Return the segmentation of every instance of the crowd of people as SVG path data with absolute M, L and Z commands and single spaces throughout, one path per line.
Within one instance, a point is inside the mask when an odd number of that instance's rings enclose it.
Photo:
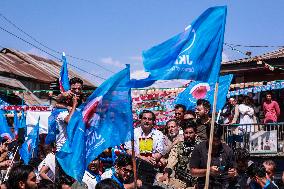
M 82 92 L 83 81 L 77 78 L 70 79 L 71 90 L 61 94 L 57 97 L 56 132 L 56 138 L 55 143 L 48 144 L 40 144 L 39 155 L 31 159 L 28 165 L 24 165 L 17 154 L 17 141 L 3 140 L 0 149 L 0 167 L 3 176 L 1 188 L 16 189 L 33 189 L 48 188 L 68 189 L 72 188 L 107 189 L 156 188 L 195 188 L 199 189 L 204 188 L 207 166 L 209 139 L 211 124 L 211 118 L 210 113 L 211 105 L 209 101 L 202 99 L 197 100 L 195 111 L 188 111 L 183 104 L 177 104 L 174 108 L 174 118 L 167 121 L 165 128 L 161 130 L 155 129 L 156 115 L 151 110 L 142 110 L 139 115 L 139 120 L 134 129 L 133 145 L 131 141 L 106 149 L 90 163 L 85 171 L 82 181 L 77 181 L 65 173 L 56 159 L 56 155 L 68 138 L 66 129 L 70 120 L 76 109 L 84 100 Z M 253 162 L 247 149 L 243 148 L 237 148 L 231 149 L 223 140 L 223 129 L 219 124 L 214 123 L 212 148 L 209 183 L 209 188 L 216 189 L 240 189 L 253 188 L 272 189 L 284 186 L 284 172 L 281 180 L 275 180 L 276 163 L 272 160 L 266 160 L 262 162 Z M 249 97 L 245 97 L 242 103 L 238 104 L 235 99 L 230 99 L 230 104 L 223 113 L 224 121 L 229 124 L 236 123 L 253 123 L 255 113 Z M 277 121 L 280 111 L 276 102 L 271 100 L 271 95 L 267 94 L 263 106 L 265 114 L 265 123 Z
M 253 97 L 252 93 L 249 94 L 251 95 L 243 96 L 238 96 L 238 99 L 234 98 L 229 98 L 228 102 L 224 108 L 222 112 L 222 116 L 225 124 L 245 124 L 268 123 L 274 123 L 278 121 L 279 119 L 280 113 L 280 109 L 279 105 L 276 101 L 272 99 L 272 93 L 268 91 L 265 95 L 265 99 L 263 100 L 262 104 L 258 103 L 258 99 Z

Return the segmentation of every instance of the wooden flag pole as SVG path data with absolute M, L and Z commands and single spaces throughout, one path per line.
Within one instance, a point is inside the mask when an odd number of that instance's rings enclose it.
M 216 108 L 218 92 L 218 87 L 219 83 L 217 82 L 215 85 L 214 96 L 213 107 L 211 123 L 210 132 L 209 142 L 208 155 L 207 163 L 206 176 L 205 185 L 205 189 L 208 189 L 209 185 L 209 181 L 210 169 L 211 162 L 212 146 L 213 140 L 214 126 L 216 114 Z
M 134 143 L 134 135 L 133 133 L 133 137 L 131 141 L 132 151 L 132 158 L 133 166 L 134 180 L 134 189 L 137 189 L 137 171 L 136 160 L 135 156 Z

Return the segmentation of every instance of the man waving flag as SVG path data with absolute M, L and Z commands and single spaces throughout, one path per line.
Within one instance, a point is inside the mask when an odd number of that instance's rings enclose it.
M 219 74 L 222 54 L 227 8 L 223 6 L 218 7 L 213 7 L 208 9 L 185 29 L 184 31 L 166 41 L 143 52 L 143 62 L 146 72 L 151 72 L 147 80 L 162 80 L 181 79 L 216 82 Z
M 133 127 L 132 126 L 132 121 L 131 100 L 129 83 L 130 75 L 129 65 L 127 67 L 107 80 L 98 88 L 94 92 L 87 100 L 86 102 L 79 107 L 79 110 L 74 113 L 67 127 L 67 134 L 68 138 L 65 144 L 57 154 L 57 159 L 64 171 L 70 176 L 71 176 L 77 180 L 81 181 L 85 170 L 88 164 L 98 156 L 104 150 L 109 147 L 113 147 L 131 139 Z

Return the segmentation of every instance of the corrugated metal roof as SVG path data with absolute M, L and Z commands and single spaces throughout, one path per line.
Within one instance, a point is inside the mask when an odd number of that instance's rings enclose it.
M 15 90 L 23 90 L 25 91 L 16 96 L 20 96 L 18 97 L 23 98 L 27 105 L 37 105 L 42 104 L 42 101 L 37 97 L 30 91 L 18 80 L 10 78 L 0 76 L 0 84 L 10 87 L 15 88 Z
M 12 49 L 5 48 L 0 51 L 0 72 L 7 73 L 11 73 L 19 76 L 36 79 L 42 82 L 49 83 L 56 80 L 59 76 L 61 65 L 60 63 L 55 61 L 34 55 L 26 53 Z M 82 79 L 85 85 L 92 87 L 96 87 L 92 83 L 84 79 L 74 72 L 69 69 L 69 78 L 78 77 Z
M 221 63 L 224 64 L 232 64 L 243 63 L 252 62 L 260 60 L 263 60 L 272 59 L 284 57 L 284 48 L 282 48 L 278 49 L 278 50 L 266 53 L 259 56 L 255 56 L 250 58 L 246 58 L 235 60 L 224 62 Z

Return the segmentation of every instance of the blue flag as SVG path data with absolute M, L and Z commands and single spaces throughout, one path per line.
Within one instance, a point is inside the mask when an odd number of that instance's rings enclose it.
M 182 32 L 166 41 L 143 52 L 143 63 L 146 71 L 151 73 L 148 78 L 150 80 L 161 80 L 182 79 L 203 81 L 207 82 L 209 81 L 216 82 L 218 77 L 221 63 L 224 37 L 227 8 L 223 6 L 221 7 L 213 7 L 208 9 L 189 26 Z
M 1 138 L 12 140 L 13 137 L 11 136 L 13 136 L 9 126 L 8 125 L 7 120 L 5 114 L 6 113 L 2 110 L 0 110 L 0 121 L 1 125 L 0 130 L 0 134 Z
M 60 72 L 59 83 L 60 91 L 63 92 L 70 90 L 69 78 L 68 77 L 67 61 L 65 55 L 64 51 L 62 55 L 62 60 L 63 64 Z
M 196 103 L 198 99 L 204 99 L 208 100 L 211 104 L 213 104 L 214 96 L 215 83 L 206 83 L 198 81 L 194 81 L 189 84 L 189 85 L 183 92 L 178 95 L 175 103 L 178 104 L 182 104 L 186 106 L 188 110 L 192 110 L 196 107 Z M 228 75 L 222 76 L 219 79 L 218 95 L 217 100 L 216 111 L 218 111 L 222 109 L 226 102 L 226 97 L 228 93 L 229 89 L 233 76 L 232 74 Z
M 18 137 L 18 133 L 19 123 L 20 123 L 18 118 L 17 111 L 15 110 L 13 111 L 14 115 L 14 138 L 17 139 Z
M 25 138 L 27 135 L 27 131 L 26 118 L 24 110 L 22 110 L 21 113 L 21 117 L 19 121 L 18 129 L 22 129 L 22 127 L 25 131 Z
M 56 130 L 56 124 L 57 126 L 56 119 L 57 117 L 61 112 L 66 111 L 68 110 L 66 109 L 58 109 L 56 108 L 52 110 L 51 114 L 48 118 L 48 131 L 47 135 L 45 139 L 45 143 L 48 144 L 52 144 L 50 143 L 55 142 L 56 138 L 56 134 L 58 134 Z
M 37 124 L 31 131 L 28 135 L 28 136 L 26 140 L 22 145 L 19 151 L 21 157 L 26 165 L 28 164 L 31 158 L 37 154 L 38 145 L 39 141 L 39 119 Z
M 130 140 L 132 136 L 133 127 L 132 124 L 132 118 L 131 101 L 129 81 L 130 79 L 130 74 L 129 65 L 127 68 L 121 71 L 110 78 L 94 91 L 94 93 L 88 98 L 86 102 L 80 106 L 79 110 L 74 113 L 67 127 L 67 133 L 68 139 L 64 145 L 57 154 L 57 159 L 65 172 L 77 180 L 81 181 L 85 170 L 88 164 L 107 148 L 115 146 Z
M 3 109 L 4 106 L 8 106 L 11 105 L 0 98 L 0 109 Z

